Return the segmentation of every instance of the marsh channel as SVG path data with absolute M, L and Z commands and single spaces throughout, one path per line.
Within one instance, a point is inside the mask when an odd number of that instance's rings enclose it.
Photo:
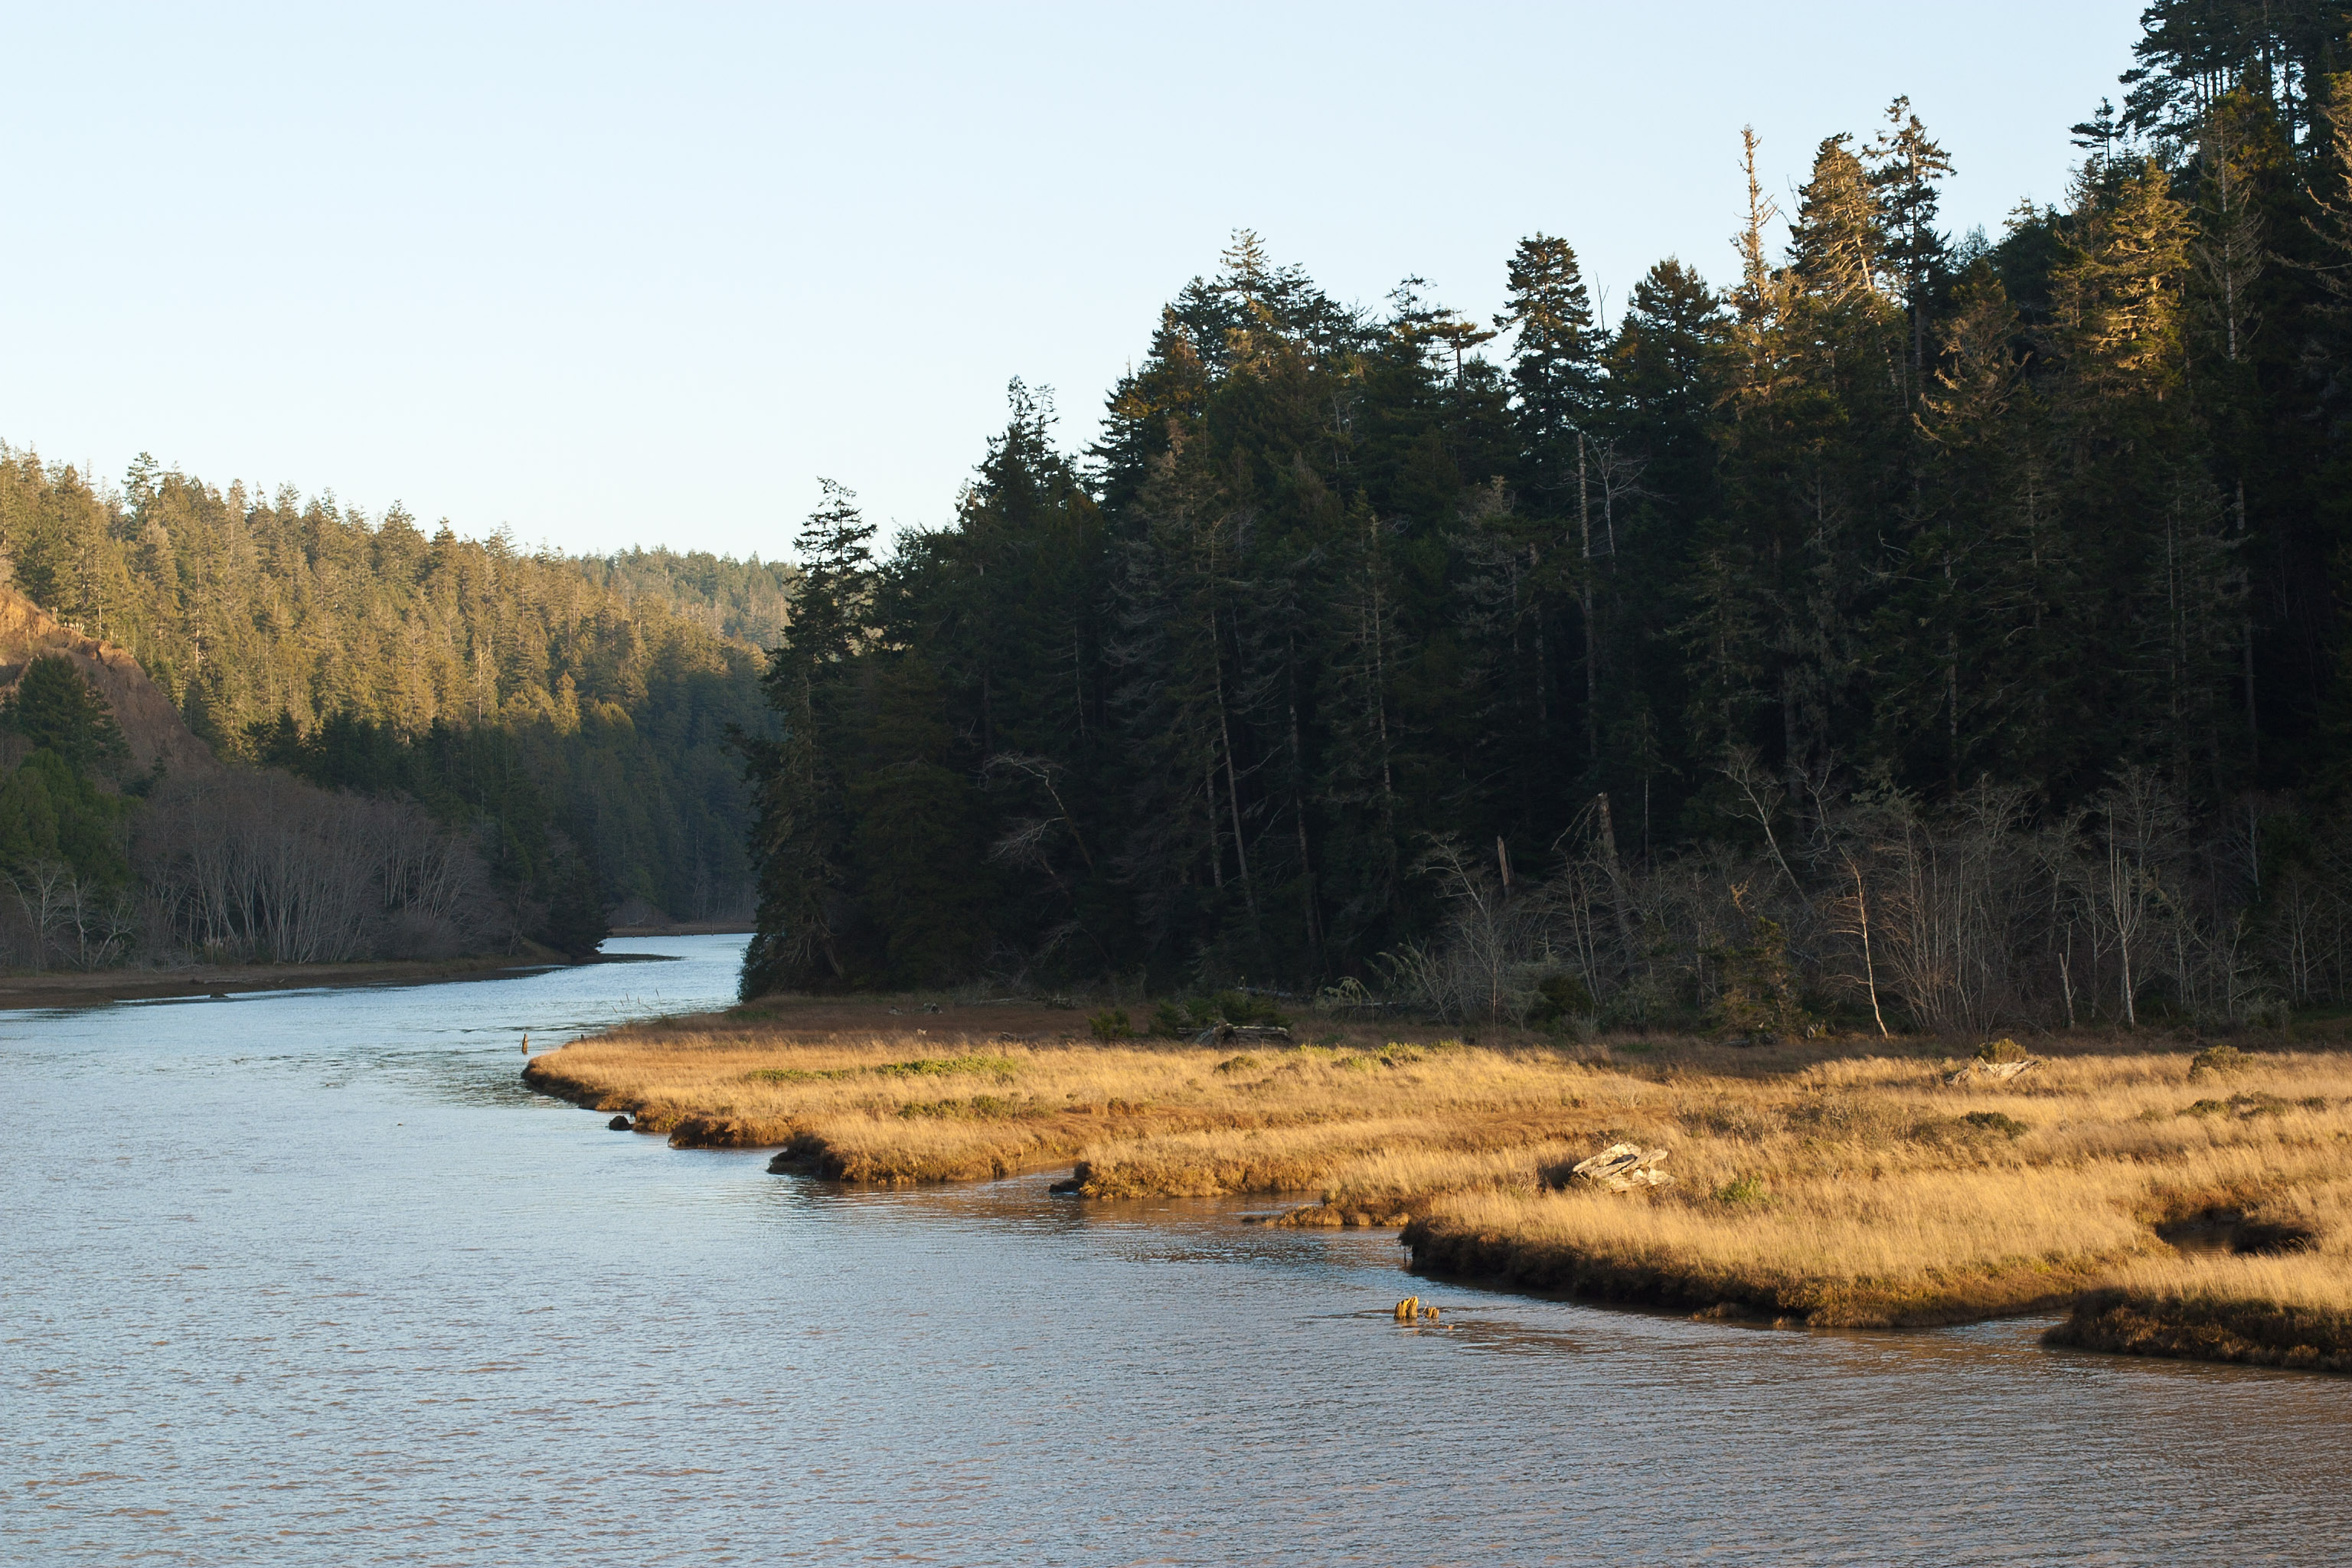
M 1244 1226 L 1244 1204 L 1166 1200 L 1118 1205 L 1049 1195 L 1050 1173 L 974 1186 L 872 1192 L 766 1173 L 764 1153 L 675 1151 L 521 1087 L 521 1054 L 622 1018 L 721 1005 L 732 993 L 740 935 L 614 941 L 610 951 L 664 958 L 426 986 L 288 992 L 0 1015 L 11 1139 L 0 1173 L 0 1562 L 32 1563 L 2341 1563 L 2352 1555 L 2352 1381 L 2045 1350 L 2037 1320 L 1911 1333 L 1776 1331 L 1467 1289 L 1405 1275 L 1393 1234 Z M 1443 1306 L 1441 1326 L 1400 1325 L 1391 1308 L 1409 1293 Z

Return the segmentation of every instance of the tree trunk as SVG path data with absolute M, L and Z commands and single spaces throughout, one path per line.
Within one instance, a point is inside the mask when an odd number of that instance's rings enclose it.
M 1594 621 L 1591 584 L 1592 560 L 1585 437 L 1578 433 L 1579 505 L 1583 565 L 1580 577 L 1580 599 L 1584 630 L 1586 697 L 1584 721 L 1587 764 L 1598 762 L 1597 632 Z

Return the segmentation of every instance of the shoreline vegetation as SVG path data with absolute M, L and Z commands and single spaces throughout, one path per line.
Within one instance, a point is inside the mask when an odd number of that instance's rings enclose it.
M 973 1180 L 1067 1168 L 1055 1191 L 1092 1197 L 1255 1195 L 1285 1203 L 1269 1224 L 1399 1226 L 1415 1271 L 1473 1282 L 1795 1326 L 1924 1326 L 2071 1309 L 2052 1342 L 2116 1351 L 2352 1373 L 2352 1061 L 2336 1037 L 2310 1025 L 2224 1042 L 2154 1030 L 1960 1045 L 1927 1037 L 1817 1039 L 1739 1047 L 1685 1037 L 1607 1037 L 1580 1044 L 1510 1029 L 1467 1032 L 1310 1016 L 1283 1038 L 1208 1028 L 1192 1039 L 1121 1038 L 1118 1016 L 1034 1003 L 772 997 L 723 1013 L 656 1019 L 573 1041 L 529 1063 L 526 1082 L 681 1147 L 775 1148 L 770 1170 L 877 1185 Z M 1573 1166 L 1621 1143 L 1665 1153 L 1646 1166 L 1667 1179 L 1619 1191 L 1574 1174 Z
M 755 929 L 748 920 L 712 920 L 667 922 L 615 924 L 610 927 L 607 936 L 618 938 L 636 938 L 708 935 L 749 935 Z

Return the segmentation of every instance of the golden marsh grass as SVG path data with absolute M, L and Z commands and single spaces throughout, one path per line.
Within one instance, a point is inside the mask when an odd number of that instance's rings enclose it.
M 1076 1039 L 1075 1014 L 1010 1006 L 891 1016 L 882 1004 L 770 1001 L 754 1009 L 633 1026 L 574 1043 L 530 1064 L 531 1082 L 688 1144 L 780 1148 L 775 1167 L 872 1184 L 957 1180 L 1068 1166 L 1083 1196 L 1289 1194 L 1288 1224 L 1402 1224 L 1417 1268 L 1525 1286 L 1822 1323 L 1928 1323 L 2053 1306 L 2097 1289 L 2109 1316 L 2294 1310 L 2300 1324 L 2352 1320 L 2352 1058 L 2333 1050 L 2271 1050 L 2194 1073 L 2189 1040 L 2044 1042 L 2040 1064 L 2006 1083 L 1963 1079 L 1936 1043 L 1853 1041 L 1743 1050 L 1687 1041 L 1568 1046 L 1521 1037 L 1475 1043 L 1341 1026 L 1299 1031 L 1324 1045 L 1220 1047 Z M 1566 1166 L 1619 1141 L 1668 1149 L 1668 1185 L 1619 1194 L 1568 1182 Z

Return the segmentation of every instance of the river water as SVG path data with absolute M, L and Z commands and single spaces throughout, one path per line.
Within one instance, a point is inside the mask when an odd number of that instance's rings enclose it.
M 514 979 L 0 1015 L 11 1142 L 0 1178 L 0 1561 L 20 1563 L 1640 1563 L 2343 1562 L 2352 1559 L 2352 1382 L 2043 1351 L 2028 1323 L 1928 1333 L 1778 1333 L 1441 1286 L 1403 1276 L 1392 1235 L 1266 1230 L 1211 1202 L 1095 1205 L 1047 1195 L 1047 1175 L 951 1190 L 865 1194 L 765 1173 L 763 1155 L 671 1150 L 520 1087 L 520 1054 L 619 1017 L 724 1002 L 740 939 L 613 942 L 673 962 L 602 964 Z M 1389 1310 L 1407 1292 L 1443 1303 L 1446 1328 L 1400 1329 Z

